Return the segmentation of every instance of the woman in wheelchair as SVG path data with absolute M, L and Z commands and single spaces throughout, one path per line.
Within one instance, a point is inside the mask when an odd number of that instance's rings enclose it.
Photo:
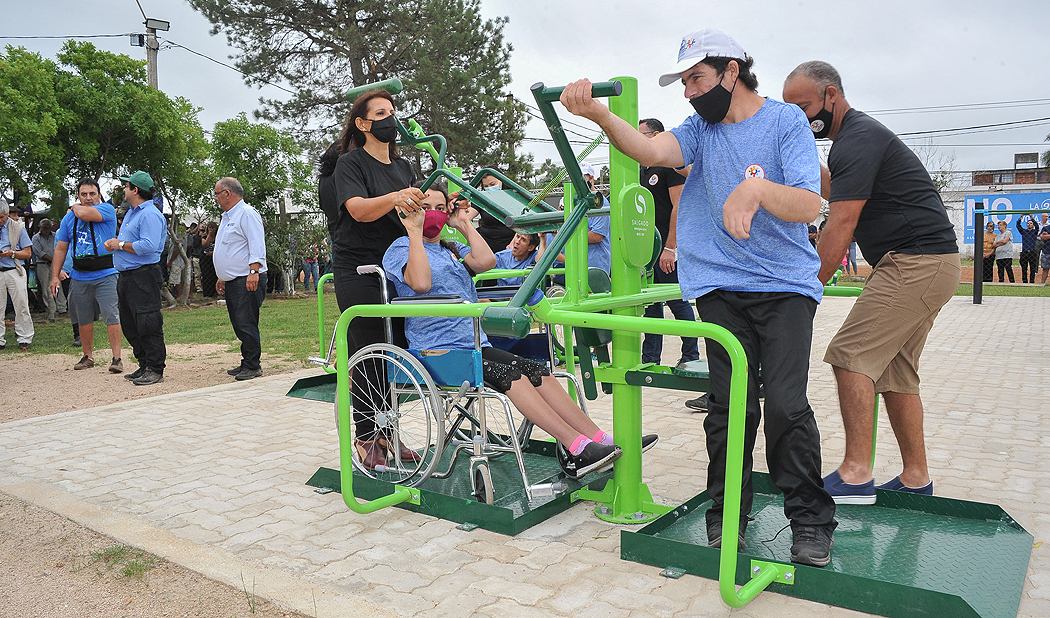
M 449 214 L 447 190 L 435 184 L 425 193 L 424 210 L 407 214 L 402 221 L 408 235 L 394 241 L 384 256 L 383 268 L 401 296 L 428 294 L 458 294 L 466 301 L 477 302 L 477 295 L 468 268 L 478 274 L 495 267 L 496 259 L 491 248 L 470 223 L 476 212 L 471 208 L 460 208 Z M 613 444 L 612 435 L 605 433 L 590 420 L 570 397 L 543 364 L 491 347 L 485 335 L 481 333 L 484 380 L 489 387 L 506 394 L 523 416 L 555 438 L 570 453 L 560 461 L 567 476 L 577 478 L 607 466 L 622 455 L 621 449 Z M 406 319 L 405 331 L 410 347 L 423 350 L 474 349 L 475 341 L 473 324 L 470 318 L 412 317 Z M 441 229 L 446 224 L 464 236 L 470 245 L 440 240 Z

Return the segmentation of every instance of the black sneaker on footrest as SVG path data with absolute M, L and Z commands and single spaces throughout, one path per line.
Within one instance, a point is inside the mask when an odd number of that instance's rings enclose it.
M 712 521 L 707 523 L 708 546 L 720 550 L 722 541 L 722 521 Z M 741 525 L 738 529 L 738 551 L 744 551 L 746 547 L 745 537 L 746 525 Z
M 602 467 L 606 464 L 612 463 L 622 455 L 622 451 L 619 447 L 612 445 L 608 446 L 595 442 L 589 442 L 580 454 L 574 456 L 565 449 L 564 457 L 558 457 L 563 471 L 569 478 L 578 479 Z
M 791 562 L 817 567 L 825 567 L 831 562 L 831 549 L 834 543 L 833 538 L 833 532 L 837 524 L 833 523 L 825 525 L 813 526 L 791 523 L 793 538 L 793 543 L 791 547 Z

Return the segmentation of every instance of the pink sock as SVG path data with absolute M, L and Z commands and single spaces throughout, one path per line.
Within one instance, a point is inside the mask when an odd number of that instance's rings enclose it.
M 592 437 L 592 441 L 608 446 L 612 446 L 614 443 L 613 436 L 601 430 L 600 430 Z
M 573 441 L 570 447 L 570 451 L 573 456 L 578 456 L 583 451 L 587 444 L 589 444 L 593 441 L 581 434 Z

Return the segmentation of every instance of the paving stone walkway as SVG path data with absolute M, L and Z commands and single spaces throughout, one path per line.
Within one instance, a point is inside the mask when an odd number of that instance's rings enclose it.
M 613 618 L 651 616 L 861 616 L 855 612 L 767 593 L 740 610 L 731 610 L 720 601 L 716 582 L 691 576 L 676 580 L 660 577 L 659 569 L 619 560 L 619 527 L 594 518 L 590 504 L 581 504 L 512 538 L 479 529 L 465 533 L 451 523 L 393 508 L 362 516 L 348 511 L 338 494 L 319 495 L 304 483 L 319 466 L 338 467 L 332 406 L 283 396 L 296 378 L 317 373 L 306 371 L 0 425 L 0 489 L 236 587 L 254 585 L 256 593 L 318 618 L 337 616 L 560 616 Z M 938 495 L 999 503 L 1035 536 L 1037 544 L 1050 539 L 1050 402 L 1048 393 L 1050 301 L 1040 298 L 989 298 L 979 307 L 958 296 L 945 307 L 929 339 L 921 370 L 931 471 Z M 661 434 L 661 442 L 643 457 L 644 476 L 657 501 L 675 506 L 704 488 L 706 464 L 701 418 L 682 405 L 693 393 L 654 390 L 645 393 L 644 430 Z M 821 361 L 825 347 L 852 305 L 851 299 L 827 298 L 816 316 L 809 394 L 821 428 L 826 472 L 839 463 L 844 443 L 831 370 Z M 1050 616 L 1050 545 L 1038 545 L 1033 551 L 1019 616 Z M 899 472 L 899 456 L 883 412 L 876 477 L 887 480 Z M 590 407 L 601 426 L 611 426 L 611 398 L 605 395 Z M 678 357 L 678 341 L 669 337 L 664 346 L 666 363 Z

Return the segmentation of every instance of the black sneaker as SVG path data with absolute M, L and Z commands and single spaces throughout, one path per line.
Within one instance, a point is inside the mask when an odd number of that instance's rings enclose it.
M 708 394 L 705 393 L 694 399 L 688 400 L 684 404 L 689 408 L 701 412 L 708 412 L 709 404 Z
M 225 372 L 231 376 L 235 376 L 245 369 L 244 365 L 242 364 L 230 369 Z
M 722 541 L 722 520 L 710 521 L 707 524 L 708 546 L 720 550 Z M 738 529 L 738 551 L 744 551 L 746 547 L 745 536 L 746 526 L 742 523 Z
M 82 347 L 82 343 L 80 338 L 79 336 L 75 338 L 74 339 L 71 345 L 74 347 Z
M 128 380 L 132 381 L 140 377 L 144 374 L 146 370 L 144 367 L 140 367 L 140 368 L 129 374 L 125 374 L 123 377 Z
M 146 369 L 140 376 L 132 381 L 132 383 L 139 386 L 156 384 L 163 381 L 163 374 L 154 371 L 150 369 Z
M 590 442 L 579 455 L 574 456 L 567 452 L 563 462 L 559 457 L 563 472 L 570 478 L 578 479 L 600 468 L 608 463 L 612 463 L 622 455 L 622 450 L 616 446 L 609 446 L 594 442 Z
M 258 377 L 262 376 L 262 372 L 261 368 L 257 369 L 252 369 L 244 368 L 234 376 L 236 380 L 241 381 L 249 380 Z
M 791 523 L 793 542 L 791 549 L 791 562 L 817 567 L 823 567 L 829 565 L 831 558 L 831 549 L 834 543 L 833 536 L 833 531 L 837 524 L 834 523 L 820 526 L 813 526 Z
M 641 452 L 644 453 L 653 447 L 658 441 L 660 437 L 656 434 L 648 434 L 641 437 Z M 613 462 L 609 462 L 601 467 L 597 472 L 605 472 L 613 468 Z

